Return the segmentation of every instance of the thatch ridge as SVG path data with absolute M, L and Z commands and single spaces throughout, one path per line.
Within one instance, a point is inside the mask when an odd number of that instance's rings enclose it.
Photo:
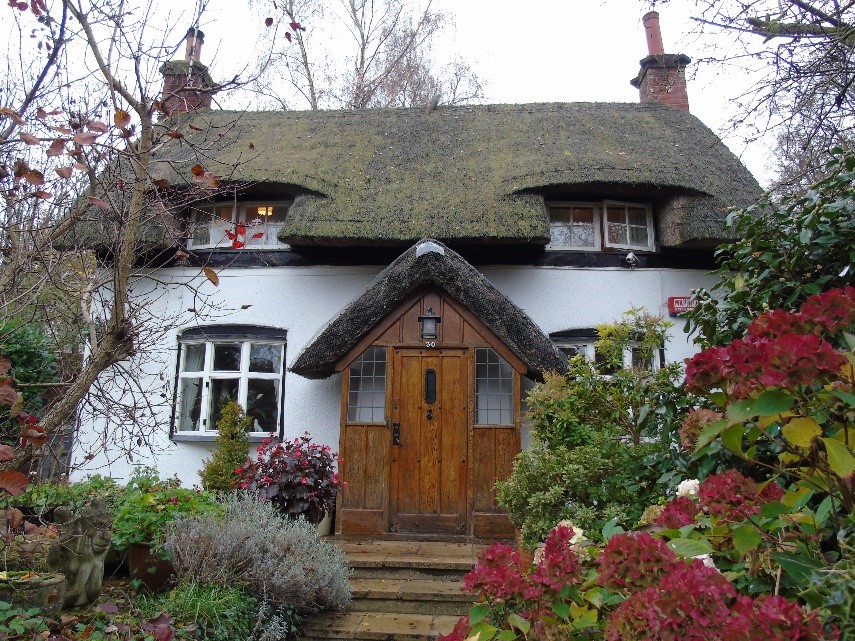
M 469 309 L 518 357 L 527 365 L 530 378 L 540 379 L 546 370 L 565 371 L 567 366 L 566 359 L 536 324 L 517 306 L 493 286 L 484 276 L 457 253 L 435 240 L 425 239 L 410 248 L 380 273 L 362 295 L 352 302 L 306 346 L 289 369 L 307 378 L 326 378 L 335 373 L 335 364 L 394 309 L 413 293 L 424 288 L 438 288 Z M 435 243 L 442 251 L 428 251 L 419 256 L 416 249 L 425 242 Z

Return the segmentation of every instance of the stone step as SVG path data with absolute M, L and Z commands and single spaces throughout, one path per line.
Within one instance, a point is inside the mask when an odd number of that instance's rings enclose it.
M 301 639 L 316 641 L 338 639 L 347 639 L 371 641 L 435 641 L 440 634 L 444 635 L 451 632 L 459 617 L 443 615 L 351 611 L 342 613 L 329 613 L 318 616 L 306 622 Z
M 483 546 L 460 543 L 379 541 L 367 541 L 363 542 L 344 542 L 339 544 L 344 551 L 355 578 L 426 579 L 459 579 L 472 568 L 479 552 Z
M 463 592 L 463 582 L 458 579 L 453 580 L 419 579 L 365 579 L 358 578 L 350 580 L 353 590 L 353 600 L 349 609 L 356 611 L 423 614 L 460 616 L 468 613 L 472 603 L 472 595 Z

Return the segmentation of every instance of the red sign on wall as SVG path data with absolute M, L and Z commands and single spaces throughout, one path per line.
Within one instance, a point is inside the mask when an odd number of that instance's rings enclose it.
M 668 297 L 668 304 L 669 316 L 676 317 L 683 313 L 694 309 L 697 305 L 697 299 L 693 296 Z

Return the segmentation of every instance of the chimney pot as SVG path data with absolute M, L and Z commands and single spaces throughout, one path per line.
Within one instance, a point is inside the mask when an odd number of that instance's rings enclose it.
M 649 55 L 660 55 L 664 53 L 664 47 L 661 34 L 659 20 L 659 14 L 655 11 L 651 11 L 644 15 L 642 19 L 644 25 Z
M 190 61 L 200 62 L 201 58 L 201 50 L 204 40 L 204 34 L 198 28 L 189 28 L 185 37 L 186 43 L 185 56 L 185 60 Z

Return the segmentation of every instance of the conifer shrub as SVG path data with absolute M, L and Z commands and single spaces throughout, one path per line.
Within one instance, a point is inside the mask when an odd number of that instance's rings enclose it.
M 348 579 L 349 573 L 343 552 L 337 546 L 320 540 L 314 526 L 301 519 L 289 519 L 281 514 L 270 501 L 261 500 L 252 495 L 239 492 L 223 497 L 223 515 L 203 515 L 178 520 L 170 526 L 166 547 L 180 580 L 196 581 L 201 584 L 238 585 L 257 598 L 269 600 L 276 607 L 288 606 L 298 614 L 327 610 L 343 610 L 352 598 Z
M 240 405 L 234 401 L 229 401 L 222 410 L 221 417 L 217 424 L 219 434 L 216 441 L 216 449 L 211 458 L 205 461 L 204 466 L 200 473 L 202 484 L 205 490 L 213 492 L 227 492 L 233 490 L 235 483 L 239 477 L 235 470 L 241 466 L 246 461 L 250 444 L 248 434 L 253 419 L 246 416 Z

